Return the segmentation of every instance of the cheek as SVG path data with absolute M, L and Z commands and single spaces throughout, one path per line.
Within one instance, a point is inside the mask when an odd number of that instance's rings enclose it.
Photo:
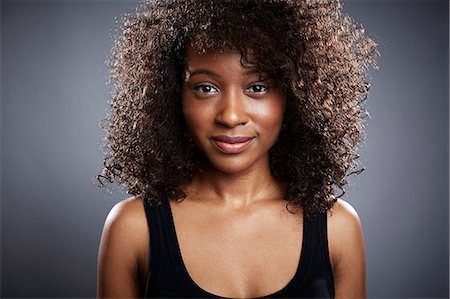
M 272 131 L 277 132 L 281 126 L 283 119 L 285 107 L 284 101 L 283 100 L 267 103 L 258 107 L 257 112 L 257 116 L 259 120 L 260 125 L 267 129 Z
M 198 101 L 193 100 L 188 97 L 183 97 L 182 102 L 182 106 L 184 118 L 189 132 L 192 134 L 203 130 L 206 126 L 210 113 L 208 108 L 203 105 L 198 104 Z

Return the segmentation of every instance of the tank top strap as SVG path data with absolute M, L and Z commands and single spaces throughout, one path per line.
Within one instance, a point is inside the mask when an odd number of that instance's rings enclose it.
M 305 222 L 306 227 L 304 236 L 306 239 L 304 243 L 306 252 L 310 253 L 309 262 L 311 264 L 305 267 L 308 268 L 308 276 L 307 280 L 322 284 L 323 284 L 323 290 L 327 290 L 323 297 L 335 296 L 333 272 L 329 255 L 327 225 L 327 212 L 323 212 L 312 219 L 307 219 Z
M 328 284 L 331 288 L 332 297 L 336 296 L 335 295 L 334 284 L 334 277 L 332 269 L 329 250 L 328 239 L 328 221 L 327 212 L 320 213 L 319 222 L 319 232 L 318 232 L 321 251 L 322 260 L 326 271 L 325 271 Z
M 161 258 L 160 259 L 161 251 L 161 247 L 162 243 L 161 240 L 164 236 L 161 235 L 161 230 L 164 225 L 163 221 L 163 217 L 161 217 L 161 211 L 151 206 L 148 200 L 144 199 L 144 204 L 145 212 L 150 233 L 149 245 L 148 260 L 148 272 L 147 279 L 146 288 L 144 296 L 145 298 L 149 297 L 150 288 L 151 288 L 155 281 L 156 276 L 159 271 Z
M 152 297 L 151 296 L 160 284 L 176 283 L 173 277 L 174 273 L 163 268 L 170 266 L 173 270 L 178 265 L 174 264 L 174 248 L 177 248 L 177 244 L 174 241 L 172 228 L 173 224 L 171 221 L 170 207 L 167 199 L 164 198 L 159 206 L 151 206 L 146 200 L 144 203 L 150 234 L 148 264 L 149 273 L 144 298 Z
M 144 202 L 150 232 L 149 251 L 149 262 L 148 266 L 149 272 L 145 291 L 144 298 L 159 297 L 172 298 L 181 296 L 178 294 L 189 294 L 189 289 L 186 288 L 186 283 L 183 277 L 183 268 L 180 262 L 181 257 L 178 249 L 178 245 L 173 221 L 168 198 L 163 198 L 158 206 L 151 206 L 148 202 Z

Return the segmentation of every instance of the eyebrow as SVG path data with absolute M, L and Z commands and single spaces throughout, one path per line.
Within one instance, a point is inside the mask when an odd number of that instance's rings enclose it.
M 206 69 L 199 69 L 191 72 L 188 70 L 186 70 L 186 73 L 190 75 L 188 76 L 191 77 L 195 75 L 202 74 L 209 75 L 209 76 L 217 78 L 221 76 L 220 75 L 213 71 Z
M 211 70 L 205 69 L 199 69 L 191 72 L 188 70 L 186 70 L 186 74 L 185 77 L 187 80 L 195 75 L 201 74 L 208 75 L 215 78 L 220 78 L 220 75 L 217 73 Z M 249 75 L 257 73 L 261 73 L 261 71 L 259 69 L 255 68 L 250 68 L 244 72 L 244 75 Z

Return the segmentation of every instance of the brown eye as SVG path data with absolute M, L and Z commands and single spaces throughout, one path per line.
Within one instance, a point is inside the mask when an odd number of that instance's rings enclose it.
M 199 85 L 194 88 L 197 91 L 201 93 L 209 94 L 213 93 L 217 93 L 218 92 L 216 88 L 210 85 L 209 85 L 201 84 L 203 85 Z
M 249 91 L 255 93 L 263 93 L 268 91 L 269 89 L 268 87 L 262 84 L 256 84 L 251 86 L 250 85 Z

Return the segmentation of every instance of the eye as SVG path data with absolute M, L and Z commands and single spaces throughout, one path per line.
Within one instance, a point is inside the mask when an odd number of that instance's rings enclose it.
M 194 87 L 194 90 L 201 93 L 208 94 L 214 94 L 218 93 L 218 91 L 214 86 L 203 84 L 202 84 Z
M 269 87 L 266 86 L 262 84 L 254 84 L 248 88 L 248 92 L 249 91 L 253 93 L 264 93 L 270 90 Z

